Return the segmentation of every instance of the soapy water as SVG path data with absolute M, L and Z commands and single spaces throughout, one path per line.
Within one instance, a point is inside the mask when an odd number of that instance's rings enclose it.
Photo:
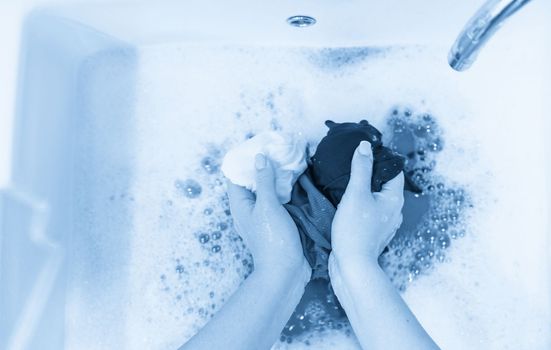
M 239 95 L 239 109 L 231 111 L 235 127 L 201 143 L 196 151 L 188 153 L 195 161 L 187 163 L 187 176 L 179 176 L 170 180 L 172 187 L 165 200 L 163 212 L 159 218 L 159 225 L 168 229 L 179 221 L 175 216 L 194 218 L 193 222 L 180 227 L 191 234 L 192 240 L 172 246 L 169 260 L 155 278 L 161 299 L 174 307 L 166 311 L 176 324 L 186 319 L 190 324 L 186 338 L 199 330 L 223 305 L 243 280 L 254 272 L 254 259 L 234 229 L 223 177 L 220 167 L 223 156 L 230 147 L 267 129 L 291 132 L 305 129 L 287 116 L 300 114 L 295 102 L 287 99 L 295 93 L 287 91 L 285 84 L 274 88 L 268 88 L 261 93 L 244 90 Z M 429 273 L 445 260 L 447 250 L 452 248 L 452 242 L 464 235 L 462 211 L 468 207 L 468 196 L 461 187 L 449 183 L 435 171 L 439 153 L 444 148 L 443 133 L 435 118 L 424 111 L 387 106 L 386 115 L 375 116 L 375 122 L 383 132 L 386 144 L 407 158 L 406 171 L 412 175 L 413 181 L 424 191 L 420 196 L 405 192 L 404 222 L 379 262 L 396 287 L 403 292 L 415 280 Z M 327 281 L 319 280 L 309 282 L 299 304 L 282 331 L 278 347 L 320 346 L 319 339 L 328 339 L 340 335 L 350 344 L 354 344 L 355 338 L 345 313 Z M 336 78 L 360 68 L 371 55 L 383 55 L 383 50 L 323 50 L 309 54 L 307 60 L 317 69 Z M 310 154 L 327 130 L 320 119 L 304 134 L 308 141 Z M 372 118 L 358 110 L 358 120 Z M 190 253 L 196 246 L 201 252 Z
M 443 135 L 434 117 L 427 113 L 414 114 L 412 110 L 393 108 L 387 119 L 388 128 L 385 138 L 389 140 L 388 146 L 406 158 L 405 171 L 422 190 L 420 194 L 405 192 L 404 219 L 394 238 L 378 260 L 380 264 L 398 290 L 405 291 L 409 283 L 429 272 L 446 259 L 446 252 L 454 241 L 465 235 L 464 212 L 472 206 L 464 189 L 447 183 L 435 170 L 439 152 L 444 148 Z M 280 341 L 284 343 L 298 342 L 308 345 L 312 343 L 312 339 L 327 331 L 339 331 L 350 337 L 351 329 L 345 313 L 327 281 L 320 279 L 309 282 L 303 297 L 281 334 Z M 204 250 L 211 256 L 201 263 L 206 266 L 220 264 L 219 260 L 213 259 L 223 250 L 229 249 L 234 259 L 243 263 L 236 271 L 244 278 L 254 271 L 254 261 L 243 244 L 228 246 L 228 242 L 242 242 L 233 226 L 227 195 L 220 193 L 202 212 L 209 222 L 194 234 Z M 208 187 L 218 186 L 222 188 L 224 179 L 219 169 L 224 148 L 212 147 L 210 152 L 203 157 L 198 165 L 209 178 Z M 176 180 L 175 186 L 184 197 L 192 199 L 201 195 L 201 185 L 193 178 L 184 181 Z M 207 304 L 196 310 L 189 309 L 190 314 L 195 311 L 202 317 L 212 316 L 217 308 L 216 304 Z M 185 279 L 186 269 L 176 257 L 174 271 Z M 271 120 L 271 129 L 280 130 L 281 126 L 275 120 Z M 182 291 L 178 288 L 176 299 L 181 300 Z M 165 285 L 166 275 L 159 276 Z M 213 298 L 215 292 L 209 291 L 209 297 Z M 248 132 L 243 139 L 253 136 Z M 221 241 L 222 236 L 228 237 L 225 241 Z M 188 294 L 184 287 L 183 294 Z M 219 208 L 215 213 L 214 208 Z
M 68 307 L 67 348 L 98 349 L 97 339 L 110 335 L 114 324 L 120 331 L 110 339 L 120 340 L 121 349 L 173 349 L 181 345 L 209 321 L 254 270 L 254 260 L 233 226 L 220 165 L 224 152 L 254 134 L 270 129 L 302 133 L 312 147 L 327 133 L 323 123 L 327 118 L 340 122 L 367 119 L 383 133 L 385 144 L 407 157 L 406 169 L 424 192 L 418 196 L 405 192 L 404 223 L 378 261 L 418 317 L 440 344 L 450 348 L 477 348 L 479 341 L 496 338 L 508 324 L 510 287 L 502 298 L 495 298 L 494 288 L 477 289 L 475 293 L 488 293 L 479 298 L 465 293 L 481 284 L 505 280 L 488 267 L 493 261 L 480 254 L 499 250 L 489 238 L 481 245 L 475 240 L 484 238 L 477 226 L 492 230 L 487 221 L 501 229 L 500 235 L 511 239 L 510 229 L 499 222 L 473 213 L 484 213 L 484 207 L 495 203 L 487 200 L 488 192 L 495 193 L 485 173 L 498 163 L 483 167 L 477 158 L 503 147 L 492 140 L 477 143 L 491 128 L 483 129 L 485 119 L 481 113 L 465 117 L 463 103 L 452 82 L 449 86 L 444 83 L 449 77 L 434 69 L 434 63 L 441 56 L 417 48 L 385 50 L 345 49 L 261 49 L 190 47 L 183 45 L 163 45 L 142 51 L 135 120 L 131 136 L 138 146 L 132 149 L 132 182 L 125 199 L 131 198 L 128 231 L 130 259 L 124 260 L 126 280 L 112 279 L 108 287 L 124 291 L 123 297 L 112 303 L 122 311 L 120 317 L 104 318 L 115 308 L 92 304 L 104 291 L 104 283 L 95 289 L 78 287 L 74 303 Z M 318 281 L 310 284 L 274 348 L 359 349 L 354 334 L 329 286 Z M 501 343 L 522 343 L 522 334 L 533 334 L 543 316 L 524 321 L 527 331 L 504 337 Z M 428 310 L 433 306 L 450 313 L 436 316 Z M 538 203 L 516 210 L 526 216 Z M 120 195 L 97 191 L 109 203 L 110 196 Z M 470 134 L 468 128 L 476 122 L 479 132 Z M 518 310 L 530 305 L 518 302 L 513 305 Z M 473 304 L 472 300 L 485 300 L 485 305 Z M 516 163 L 526 158 L 513 154 Z M 480 330 L 474 338 L 463 336 Z M 505 315 L 496 323 L 494 314 Z M 98 195 L 94 203 L 103 204 Z

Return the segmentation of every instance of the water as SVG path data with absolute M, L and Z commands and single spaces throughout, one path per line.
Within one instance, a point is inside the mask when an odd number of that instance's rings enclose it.
M 101 217 L 88 210 L 89 225 L 99 238 L 93 247 L 104 260 L 92 262 L 109 270 L 114 266 L 108 263 L 114 248 L 128 250 L 122 261 L 125 278 L 86 276 L 88 289 L 75 284 L 69 292 L 67 346 L 72 349 L 108 348 L 115 342 L 125 349 L 174 349 L 205 325 L 255 267 L 252 257 L 234 229 L 219 165 L 226 150 L 257 133 L 269 129 L 301 133 L 311 144 L 311 155 L 317 141 L 327 132 L 322 123 L 328 118 L 337 122 L 367 119 L 384 133 L 385 143 L 408 157 L 407 169 L 424 192 L 419 196 L 406 194 L 403 225 L 379 261 L 422 323 L 443 348 L 520 348 L 538 333 L 543 344 L 547 341 L 540 329 L 547 315 L 538 309 L 542 296 L 534 295 L 534 304 L 525 302 L 525 291 L 514 289 L 507 276 L 513 276 L 529 286 L 538 284 L 539 271 L 525 275 L 529 253 L 519 252 L 510 259 L 516 236 L 512 232 L 527 228 L 525 221 L 507 221 L 507 217 L 525 217 L 534 233 L 543 225 L 537 214 L 542 203 L 525 201 L 521 207 L 515 206 L 515 169 L 508 169 L 496 149 L 520 166 L 539 158 L 537 153 L 526 154 L 503 141 L 485 141 L 483 136 L 496 128 L 464 99 L 457 79 L 435 68 L 436 56 L 433 51 L 419 48 L 397 49 L 327 49 L 225 48 L 168 45 L 145 48 L 140 54 L 135 113 L 132 117 L 130 179 L 128 189 L 108 183 L 92 194 L 96 208 L 123 202 L 127 211 L 120 234 L 128 239 L 128 244 L 112 247 L 102 243 Z M 273 348 L 358 349 L 357 341 L 328 285 L 311 284 L 304 302 L 300 304 Z M 500 128 L 518 131 L 518 125 L 503 110 Z M 539 138 L 533 137 L 522 146 L 538 150 Z M 519 198 L 540 198 L 532 193 L 527 188 Z M 536 173 L 531 179 L 533 185 L 545 182 Z M 110 304 L 89 303 L 93 300 L 110 300 Z M 99 338 L 110 339 L 110 344 L 97 344 Z M 119 291 L 120 299 L 107 298 Z M 111 215 L 122 215 L 115 206 Z M 522 319 L 522 324 L 510 320 Z

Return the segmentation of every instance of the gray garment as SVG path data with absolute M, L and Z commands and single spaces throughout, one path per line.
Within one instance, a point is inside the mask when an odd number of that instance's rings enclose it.
M 331 225 L 336 210 L 332 203 L 321 193 L 313 183 L 309 170 L 308 168 L 299 178 L 293 188 L 290 202 L 284 205 L 297 225 L 304 253 L 305 256 L 313 270 L 311 279 L 321 278 L 329 280 L 328 269 L 328 259 L 331 248 Z

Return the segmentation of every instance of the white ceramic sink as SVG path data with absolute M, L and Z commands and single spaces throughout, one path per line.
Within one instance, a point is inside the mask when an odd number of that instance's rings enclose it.
M 371 1 L 281 1 L 266 3 L 243 0 L 234 2 L 200 1 L 89 5 L 44 8 L 33 11 L 24 25 L 11 185 L 2 195 L 0 238 L 0 349 L 174 349 L 188 339 L 206 319 L 184 313 L 211 288 L 219 295 L 229 296 L 242 280 L 230 253 L 215 259 L 217 266 L 226 266 L 226 273 L 211 269 L 187 280 L 195 289 L 176 301 L 170 293 L 181 280 L 170 278 L 175 256 L 184 255 L 186 263 L 207 259 L 192 233 L 209 222 L 199 213 L 221 195 L 219 188 L 198 171 L 200 160 L 214 146 L 222 150 L 248 132 L 259 132 L 275 121 L 287 130 L 300 130 L 310 140 L 318 140 L 325 132 L 322 121 L 366 118 L 384 129 L 384 119 L 395 106 L 433 115 L 443 131 L 446 146 L 437 160 L 439 175 L 468 189 L 473 205 L 466 220 L 467 235 L 453 243 L 444 262 L 414 281 L 403 296 L 431 335 L 443 349 L 548 349 L 551 345 L 549 214 L 551 193 L 550 94 L 551 3 L 535 0 L 511 19 L 484 48 L 471 70 L 460 74 L 447 67 L 447 52 L 459 32 L 481 3 L 475 0 Z M 203 186 L 203 195 L 195 201 L 179 197 L 174 188 L 175 180 L 195 177 Z M 308 28 L 291 28 L 285 19 L 298 14 L 315 17 L 318 23 Z M 318 348 L 356 349 L 353 338 L 332 334 L 333 346 L 321 342 Z

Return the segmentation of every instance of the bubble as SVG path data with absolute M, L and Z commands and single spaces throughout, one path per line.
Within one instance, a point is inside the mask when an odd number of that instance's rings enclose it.
M 420 125 L 416 127 L 414 132 L 417 137 L 424 138 L 428 136 L 426 135 L 430 132 L 430 128 L 429 128 Z
M 219 245 L 216 245 L 212 246 L 211 250 L 213 253 L 217 253 L 221 251 L 221 246 Z
M 199 235 L 198 239 L 201 244 L 203 244 L 207 243 L 210 239 L 209 235 L 205 233 L 203 233 Z
M 208 174 L 212 174 L 217 173 L 219 169 L 219 165 L 217 161 L 213 158 L 209 156 L 205 156 L 201 161 L 201 166 Z
M 469 203 L 468 195 L 461 187 L 450 184 L 435 171 L 438 157 L 444 146 L 444 139 L 434 117 L 426 113 L 408 117 L 392 110 L 388 123 L 393 131 L 389 145 L 396 152 L 407 155 L 407 159 L 404 170 L 422 190 L 421 194 L 406 195 L 403 211 L 404 221 L 389 246 L 379 258 L 379 263 L 396 287 L 402 291 L 406 290 L 409 283 L 435 267 L 433 263 L 439 263 L 445 260 L 444 251 L 450 248 L 450 240 L 460 238 L 459 226 L 463 224 L 462 211 Z
M 431 150 L 433 152 L 438 152 L 442 150 L 443 149 L 442 145 L 442 141 L 440 139 L 436 139 L 436 140 L 430 143 L 429 146 L 429 150 Z
M 185 271 L 184 266 L 179 264 L 180 265 L 177 265 L 175 269 L 178 274 L 183 274 Z
M 216 227 L 217 227 L 218 230 L 223 231 L 227 229 L 228 228 L 228 224 L 225 222 L 219 222 Z
M 208 216 L 212 214 L 213 213 L 213 209 L 211 208 L 205 208 L 203 212 L 204 214 L 204 215 Z
M 438 240 L 440 247 L 444 249 L 449 247 L 450 243 L 450 239 L 448 235 L 447 234 L 443 234 L 445 235 L 440 236 Z
M 415 264 L 411 264 L 410 267 L 410 272 L 414 275 L 419 275 L 421 270 L 420 270 L 419 266 Z
M 176 180 L 175 182 L 175 186 L 182 194 L 188 198 L 198 198 L 202 191 L 202 188 L 200 184 L 196 181 L 192 179 L 188 179 L 184 181 L 180 180 Z
M 222 233 L 219 231 L 215 231 L 211 233 L 211 236 L 213 240 L 218 240 L 222 237 Z

